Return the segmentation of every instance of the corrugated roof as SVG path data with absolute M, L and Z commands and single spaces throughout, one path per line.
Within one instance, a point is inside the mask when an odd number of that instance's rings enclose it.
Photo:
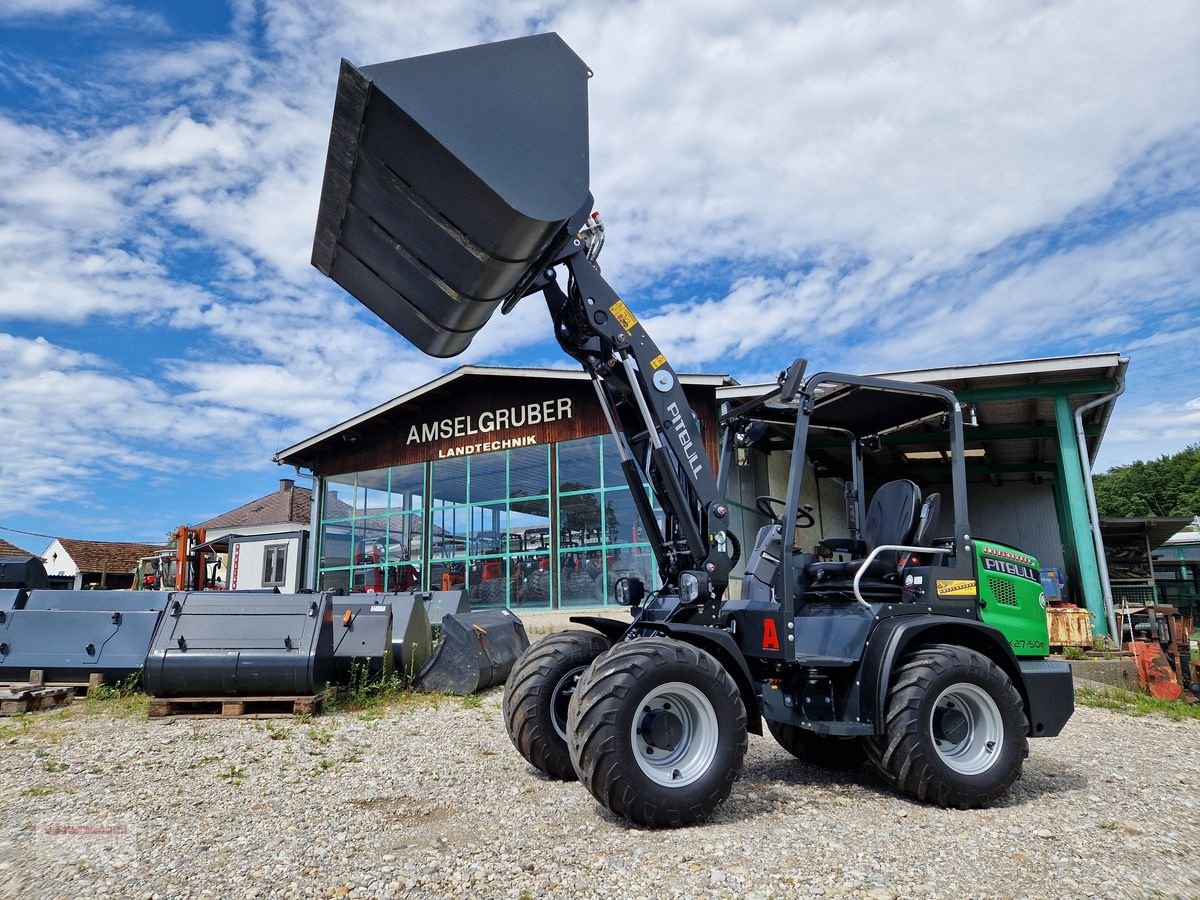
M 36 555 L 0 538 L 0 556 L 6 557 L 9 556 L 36 556 Z
M 125 573 L 133 571 L 142 557 L 149 556 L 164 548 L 164 545 L 124 542 L 105 542 L 66 538 L 61 537 L 57 539 L 66 550 L 81 572 L 94 573 Z
M 249 526 L 299 523 L 308 524 L 311 516 L 311 489 L 296 486 L 285 479 L 281 481 L 281 488 L 275 492 L 249 502 L 237 508 L 200 523 L 198 527 L 202 527 L 208 530 Z

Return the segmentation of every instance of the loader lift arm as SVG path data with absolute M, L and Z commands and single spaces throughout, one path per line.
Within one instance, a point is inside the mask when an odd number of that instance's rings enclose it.
M 559 345 L 589 373 L 621 456 L 622 468 L 657 560 L 665 594 L 679 596 L 682 573 L 693 572 L 695 596 L 686 598 L 690 622 L 701 624 L 715 623 L 738 551 L 736 538 L 728 531 L 729 509 L 721 486 L 704 451 L 697 418 L 674 371 L 650 335 L 600 273 L 579 239 L 568 240 L 558 260 L 568 272 L 566 291 L 559 285 L 554 267 L 547 268 L 531 289 L 541 288 L 550 311 Z M 642 487 L 648 482 L 664 514 L 660 522 Z

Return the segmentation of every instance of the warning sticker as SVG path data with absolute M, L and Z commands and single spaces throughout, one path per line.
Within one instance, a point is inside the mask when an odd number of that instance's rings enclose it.
M 651 361 L 651 366 L 653 370 L 657 370 L 667 363 L 667 361 L 664 355 L 660 354 Z
M 936 591 L 939 596 L 958 596 L 973 597 L 977 595 L 977 585 L 975 580 L 937 580 L 936 585 Z
M 620 324 L 627 331 L 631 330 L 637 323 L 637 320 L 628 308 L 623 301 L 618 300 L 615 304 L 610 307 L 610 311 Z

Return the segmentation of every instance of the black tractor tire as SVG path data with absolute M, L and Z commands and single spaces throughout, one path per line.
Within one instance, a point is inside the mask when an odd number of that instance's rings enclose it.
M 519 753 L 536 768 L 558 779 L 572 782 L 576 777 L 566 742 L 566 707 L 580 677 L 598 656 L 610 647 L 610 640 L 599 633 L 582 630 L 568 630 L 548 636 L 531 645 L 518 660 L 507 679 L 503 700 L 503 713 L 508 734 Z
M 705 820 L 728 795 L 741 768 L 748 741 L 746 712 L 735 682 L 715 658 L 703 650 L 677 640 L 662 638 L 641 638 L 619 644 L 600 656 L 580 679 L 568 712 L 567 741 L 576 774 L 602 806 L 633 823 L 649 827 L 681 827 Z
M 901 792 L 922 802 L 963 809 L 987 806 L 1004 794 L 1020 775 L 1028 751 L 1027 722 L 1022 698 L 1004 670 L 984 655 L 961 646 L 940 644 L 920 647 L 902 658 L 894 674 L 886 706 L 885 733 L 863 741 L 867 756 L 885 779 Z
M 822 768 L 834 770 L 857 767 L 865 761 L 866 755 L 862 738 L 820 735 L 790 724 L 767 721 L 768 729 L 780 746 L 801 761 Z

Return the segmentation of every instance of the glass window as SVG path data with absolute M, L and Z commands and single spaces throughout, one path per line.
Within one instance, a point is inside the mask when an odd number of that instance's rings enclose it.
M 327 523 L 322 524 L 321 535 L 321 545 L 320 568 L 326 568 L 345 567 L 350 565 L 351 559 L 352 531 L 352 524 L 348 522 Z
M 263 587 L 284 586 L 286 579 L 287 544 L 264 546 L 264 560 L 262 582 Z
M 454 459 L 440 460 L 432 463 L 432 500 L 430 504 L 434 506 L 467 503 L 468 471 L 469 457 L 459 457 Z
M 508 451 L 509 484 L 508 496 L 513 498 L 542 496 L 549 495 L 549 448 L 545 446 L 531 446 Z
M 599 438 L 586 438 L 557 444 L 558 481 L 560 493 L 579 491 L 594 491 L 601 487 L 600 453 L 601 449 L 601 442 Z
M 574 547 L 593 546 L 603 543 L 603 522 L 600 493 L 582 493 L 580 494 L 559 495 L 559 514 L 560 546 L 566 548 Z
M 474 503 L 503 500 L 508 496 L 507 477 L 507 461 L 505 452 L 498 452 L 479 455 L 471 458 L 469 467 L 470 485 L 470 501 Z
M 559 596 L 560 606 L 599 606 L 605 603 L 604 559 L 602 550 L 569 550 L 559 554 Z
M 354 515 L 355 499 L 355 489 L 354 474 L 326 479 L 325 486 L 325 495 L 322 514 L 324 520 L 348 519 Z
M 386 514 L 388 510 L 389 494 L 389 470 L 387 468 L 357 473 L 354 509 L 354 516 L 374 516 Z

